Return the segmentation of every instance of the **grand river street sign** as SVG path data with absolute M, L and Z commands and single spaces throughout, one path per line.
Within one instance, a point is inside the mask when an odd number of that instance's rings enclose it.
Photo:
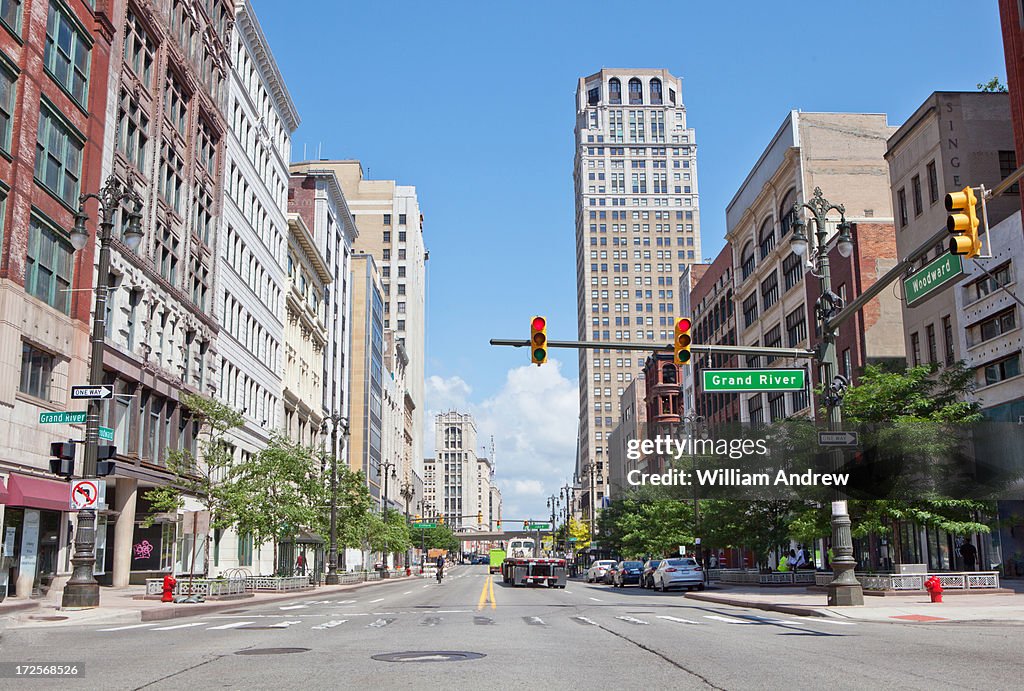
M 943 288 L 947 286 L 964 273 L 962 256 L 945 253 L 917 271 L 903 281 L 904 290 L 907 306 L 912 307 L 933 296 Z
M 44 412 L 39 414 L 39 424 L 81 424 L 86 422 L 87 418 L 87 412 L 83 411 L 79 412 Z
M 799 391 L 806 389 L 806 371 L 802 369 L 734 369 L 714 370 L 702 370 L 704 392 L 780 391 Z

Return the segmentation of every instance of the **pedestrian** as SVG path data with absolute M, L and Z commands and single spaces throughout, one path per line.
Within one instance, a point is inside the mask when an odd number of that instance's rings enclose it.
M 787 566 L 789 571 L 795 571 L 798 566 L 798 560 L 795 549 L 791 549 L 789 552 L 789 556 L 787 559 Z
M 965 571 L 976 571 L 976 565 L 977 551 L 973 544 L 968 539 L 963 542 L 959 549 L 960 554 L 963 559 Z
M 305 557 L 303 553 L 299 553 L 296 560 L 296 574 L 301 576 L 305 576 L 306 562 Z
M 794 566 L 794 570 L 804 567 L 807 563 L 804 549 L 801 546 L 796 552 L 794 556 L 795 561 Z
M 444 554 L 439 554 L 436 560 L 436 575 L 438 583 L 440 583 L 443 577 L 443 572 L 445 563 Z
M 709 568 L 714 569 L 718 568 L 718 560 L 716 556 L 712 554 L 709 560 Z

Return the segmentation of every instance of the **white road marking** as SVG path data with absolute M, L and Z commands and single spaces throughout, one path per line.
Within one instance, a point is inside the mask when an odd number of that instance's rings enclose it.
M 270 625 L 269 629 L 270 628 L 287 628 L 294 624 L 298 624 L 302 623 L 301 620 L 291 620 L 289 621 L 285 621 Z
M 356 600 L 341 600 L 343 601 L 338 601 L 337 605 L 338 604 L 350 604 L 355 603 L 358 601 Z
M 470 610 L 437 610 L 436 613 L 466 613 L 472 611 Z
M 217 626 L 208 628 L 207 630 L 225 630 L 240 627 L 249 624 L 256 623 L 252 621 L 239 621 Z
M 696 621 L 676 617 L 667 615 L 658 615 L 657 618 L 675 622 L 680 623 L 684 623 L 698 625 L 701 623 Z
M 565 590 L 564 593 L 565 594 L 572 594 L 572 591 Z
M 588 598 L 594 601 L 599 601 L 597 602 L 603 601 L 599 599 L 594 597 L 593 597 Z
M 421 587 L 426 588 L 432 587 L 428 584 Z
M 590 625 L 598 625 L 594 621 L 586 617 L 578 616 L 577 617 L 573 617 L 576 619 Z
M 412 593 L 412 591 L 406 591 L 402 594 L 405 595 L 407 595 Z
M 705 615 L 704 618 L 720 621 L 731 624 L 747 624 L 751 622 L 733 618 L 714 615 Z
M 309 605 L 299 604 L 301 605 L 282 606 L 278 608 L 283 611 L 287 610 L 291 610 L 303 608 L 307 608 Z
M 625 621 L 635 624 L 640 625 L 648 625 L 648 622 L 633 617 L 627 616 L 616 616 L 616 618 Z
M 380 598 L 375 600 L 370 601 L 370 604 L 372 604 L 380 602 L 384 600 L 384 598 Z
M 154 623 L 144 623 L 142 624 L 138 624 L 109 628 L 100 629 L 97 631 L 104 632 L 109 632 L 125 630 L 147 627 L 154 626 Z
M 807 620 L 805 623 L 809 624 L 812 623 L 826 623 L 838 625 L 856 625 L 856 622 L 839 621 L 832 619 L 818 617 L 816 618 Z M 794 623 L 803 623 L 793 620 L 788 620 Z
M 320 625 L 312 627 L 312 630 L 323 630 L 335 627 L 342 624 L 347 622 L 349 620 L 332 620 Z
M 153 631 L 163 631 L 179 629 L 205 625 L 207 622 L 191 622 L 193 623 L 182 624 L 170 626 L 151 629 Z
M 530 623 L 538 625 L 545 625 L 545 623 L 540 617 L 533 616 L 529 617 L 529 623 Z
M 386 626 L 389 622 L 384 619 L 378 619 L 368 625 L 369 627 L 380 628 Z

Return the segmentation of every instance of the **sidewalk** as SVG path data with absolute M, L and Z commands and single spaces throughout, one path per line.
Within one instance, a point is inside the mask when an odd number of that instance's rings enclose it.
M 706 591 L 685 593 L 688 599 L 773 611 L 795 615 L 839 618 L 865 621 L 906 622 L 929 622 L 986 621 L 1010 624 L 1024 624 L 1024 584 L 1007 581 L 1002 587 L 1015 590 L 1016 594 L 950 594 L 946 591 L 943 603 L 931 603 L 927 593 L 909 595 L 898 597 L 864 597 L 864 606 L 846 607 L 828 607 L 825 593 L 809 592 L 800 588 L 772 589 L 747 586 L 717 585 Z
M 389 583 L 420 580 L 421 576 L 415 573 L 411 575 L 346 585 L 322 586 L 304 590 L 281 593 L 275 592 L 259 592 L 250 596 L 192 604 L 164 603 L 158 600 L 134 599 L 145 594 L 145 585 L 139 585 L 116 589 L 107 587 L 100 588 L 100 607 L 83 610 L 62 610 L 59 605 L 62 593 L 58 592 L 40 600 L 6 600 L 0 604 L 0 627 L 47 627 L 86 624 L 124 624 L 172 619 L 259 606 L 300 599 L 327 599 L 340 594 Z

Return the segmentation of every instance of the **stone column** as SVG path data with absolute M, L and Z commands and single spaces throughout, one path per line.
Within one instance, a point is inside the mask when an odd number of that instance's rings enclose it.
M 129 583 L 132 557 L 132 549 L 138 489 L 138 481 L 133 478 L 117 478 L 115 509 L 119 512 L 115 525 L 112 586 L 118 588 L 128 587 Z

